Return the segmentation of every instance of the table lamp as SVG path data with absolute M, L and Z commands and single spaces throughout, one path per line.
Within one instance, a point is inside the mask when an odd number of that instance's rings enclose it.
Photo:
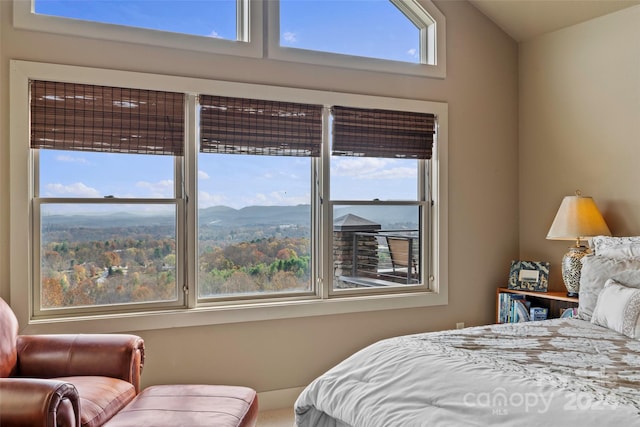
M 577 297 L 579 293 L 581 266 L 581 260 L 588 252 L 588 248 L 582 245 L 581 239 L 602 235 L 610 236 L 611 232 L 592 198 L 588 196 L 582 196 L 580 191 L 576 191 L 576 195 L 564 197 L 546 238 L 552 240 L 572 240 L 576 242 L 575 247 L 570 247 L 568 252 L 563 256 L 562 265 L 562 277 L 570 297 Z

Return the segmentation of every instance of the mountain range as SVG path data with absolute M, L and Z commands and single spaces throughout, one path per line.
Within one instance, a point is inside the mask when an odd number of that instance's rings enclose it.
M 298 205 L 294 206 L 250 206 L 239 209 L 235 209 L 227 206 L 215 206 L 199 210 L 199 220 L 200 226 L 239 227 L 260 226 L 295 225 L 308 225 L 310 221 L 311 209 L 310 205 Z M 141 214 L 126 212 L 119 212 L 106 214 L 95 213 L 77 214 L 59 214 L 42 216 L 43 223 L 49 226 L 72 227 L 117 227 L 140 226 L 169 226 L 173 224 L 173 216 L 165 214 Z M 416 208 L 412 206 L 377 206 L 351 205 L 336 208 L 334 215 L 335 219 L 350 213 L 380 224 L 385 228 L 399 224 L 416 224 Z

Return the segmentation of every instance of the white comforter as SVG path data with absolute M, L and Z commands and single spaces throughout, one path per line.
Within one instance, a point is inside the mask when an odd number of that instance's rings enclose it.
M 640 343 L 610 330 L 576 319 L 555 319 L 546 321 L 488 326 L 392 338 L 371 345 L 342 362 L 315 380 L 302 392 L 295 404 L 297 426 L 349 426 L 358 427 L 421 426 L 614 426 L 619 427 L 640 426 Z

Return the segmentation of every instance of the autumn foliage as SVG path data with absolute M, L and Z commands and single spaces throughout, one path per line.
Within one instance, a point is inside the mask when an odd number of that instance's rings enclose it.
M 49 308 L 88 306 L 143 302 L 174 301 L 178 296 L 177 292 L 182 281 L 176 260 L 176 243 L 174 238 L 154 238 L 150 236 L 137 236 L 137 238 L 113 238 L 105 240 L 51 242 L 43 244 L 41 260 L 41 307 Z M 310 246 L 308 238 L 290 237 L 271 237 L 245 242 L 220 244 L 216 242 L 200 242 L 198 265 L 199 297 L 211 297 L 242 294 L 308 290 L 310 286 Z

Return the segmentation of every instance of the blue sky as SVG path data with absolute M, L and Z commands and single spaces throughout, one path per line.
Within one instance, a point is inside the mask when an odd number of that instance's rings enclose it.
M 38 13 L 108 23 L 197 35 L 235 39 L 236 32 L 235 9 L 235 0 L 194 1 L 190 0 L 42 0 L 35 0 L 35 11 Z
M 418 30 L 388 0 L 281 0 L 281 45 L 300 48 L 413 62 L 419 62 L 419 49 Z M 236 0 L 35 0 L 35 11 L 39 13 L 85 20 L 235 40 L 237 31 L 235 18 Z
M 413 62 L 417 61 L 418 39 L 416 28 L 386 0 L 349 0 L 341 1 L 321 0 L 283 0 L 281 7 L 281 44 L 285 46 L 378 57 Z M 41 150 L 40 196 L 45 197 L 173 197 L 173 165 L 171 156 L 148 156 L 45 150 Z M 224 205 L 236 208 L 253 205 L 290 205 L 310 203 L 310 160 L 304 158 L 205 154 L 200 156 L 198 169 L 199 202 L 201 208 L 217 205 Z M 212 37 L 235 39 L 235 0 L 192 1 L 188 0 L 139 1 L 123 0 L 36 0 L 36 12 L 46 14 Z M 336 158 L 332 164 L 332 199 L 364 200 L 416 199 L 416 161 L 367 158 Z
M 102 198 L 106 196 L 124 197 L 173 198 L 173 158 L 169 156 L 95 153 L 53 150 L 40 150 L 40 197 L 83 197 Z M 310 203 L 311 164 L 309 159 L 292 157 L 201 154 L 199 158 L 198 177 L 199 204 L 201 208 L 222 205 L 238 208 L 254 205 L 293 205 Z M 332 160 L 332 198 L 357 200 L 388 199 L 416 199 L 416 160 L 339 157 Z

